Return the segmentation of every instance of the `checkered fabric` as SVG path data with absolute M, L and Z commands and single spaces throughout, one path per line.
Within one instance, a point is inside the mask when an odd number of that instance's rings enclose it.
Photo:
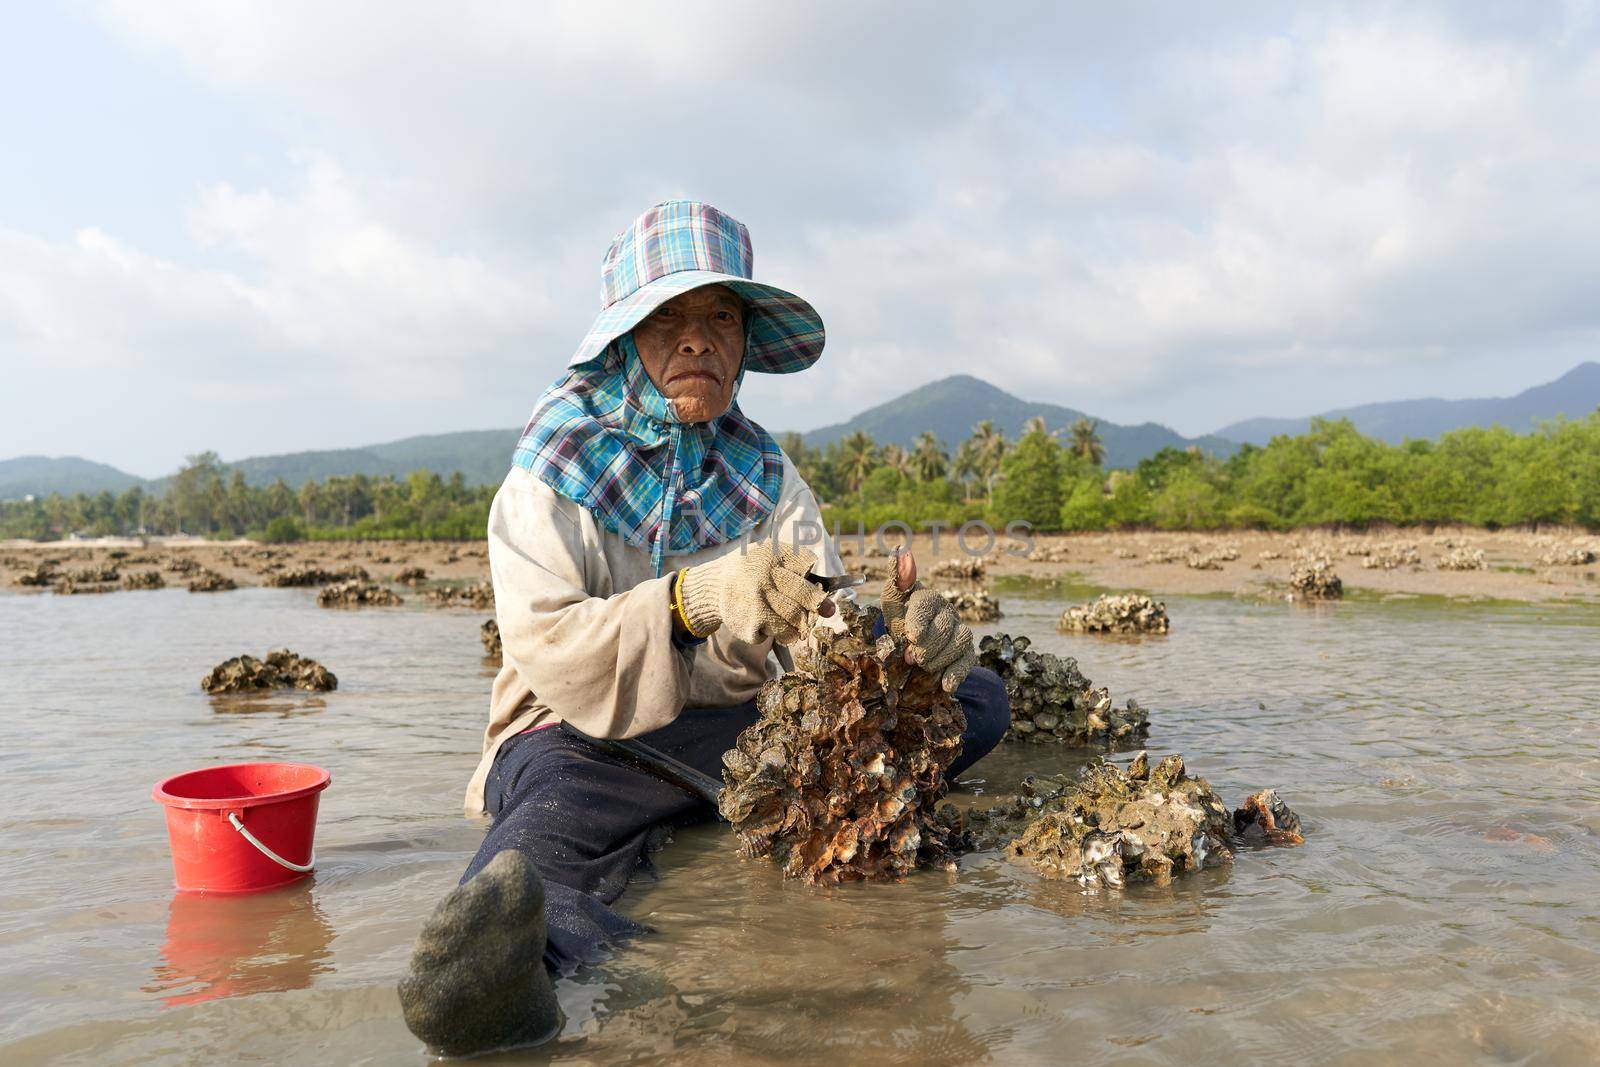
M 770 435 L 740 412 L 736 398 L 726 413 L 705 424 L 677 423 L 671 404 L 650 382 L 629 333 L 605 349 L 599 360 L 571 369 L 545 392 L 525 429 L 514 454 L 513 463 L 532 472 L 559 494 L 590 510 L 599 525 L 618 534 L 628 544 L 650 550 L 655 575 L 662 574 L 665 555 L 723 543 L 746 533 L 771 513 L 779 498 L 783 473 L 782 452 Z
M 698 201 L 674 200 L 651 207 L 613 240 L 602 263 L 602 310 L 568 364 L 575 367 L 595 359 L 665 300 L 710 283 L 727 285 L 745 301 L 750 328 L 744 367 L 763 373 L 789 373 L 805 369 L 817 360 L 825 344 L 825 331 L 819 315 L 807 301 L 782 289 L 752 281 L 753 253 L 748 231 L 742 224 L 709 205 Z

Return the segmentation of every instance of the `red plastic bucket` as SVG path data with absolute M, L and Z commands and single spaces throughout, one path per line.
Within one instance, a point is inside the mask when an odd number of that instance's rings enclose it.
M 164 806 L 178 890 L 238 894 L 273 888 L 300 879 L 314 867 L 314 833 L 320 793 L 331 781 L 331 774 L 318 766 L 294 763 L 244 763 L 203 768 L 169 777 L 153 787 L 152 797 Z

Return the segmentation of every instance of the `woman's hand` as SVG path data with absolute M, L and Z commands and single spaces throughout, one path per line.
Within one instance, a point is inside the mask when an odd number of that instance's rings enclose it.
M 723 626 L 736 638 L 751 644 L 770 639 L 783 644 L 794 644 L 804 635 L 809 615 L 816 614 L 827 596 L 820 586 L 804 578 L 819 561 L 812 552 L 759 541 L 705 564 L 688 568 L 679 579 L 685 618 L 694 635 L 703 637 Z
M 880 604 L 886 626 L 892 636 L 908 641 L 907 659 L 938 677 L 944 692 L 954 692 L 977 662 L 971 629 L 962 622 L 955 608 L 944 596 L 915 580 L 915 564 L 907 553 L 898 557 L 882 589 Z

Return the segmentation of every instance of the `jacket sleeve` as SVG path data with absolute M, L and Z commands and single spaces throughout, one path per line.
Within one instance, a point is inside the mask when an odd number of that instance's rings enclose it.
M 670 576 L 647 580 L 623 592 L 605 596 L 590 595 L 591 580 L 602 565 L 597 546 L 586 546 L 578 523 L 542 485 L 510 478 L 502 485 L 491 506 L 488 528 L 489 559 L 505 662 L 513 666 L 537 702 L 591 736 L 626 738 L 664 726 L 676 718 L 688 697 L 691 655 L 673 642 L 669 594 Z

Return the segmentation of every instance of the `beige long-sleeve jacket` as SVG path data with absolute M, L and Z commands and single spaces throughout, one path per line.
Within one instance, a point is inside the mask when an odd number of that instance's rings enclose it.
M 464 806 L 469 815 L 484 815 L 484 784 L 500 746 L 508 738 L 534 725 L 565 720 L 592 736 L 618 738 L 635 736 L 671 723 L 683 708 L 727 706 L 751 699 L 765 680 L 792 666 L 787 649 L 772 644 L 746 645 L 719 631 L 691 651 L 674 645 L 668 583 L 673 572 L 741 549 L 740 541 L 667 557 L 662 578 L 654 577 L 648 550 L 627 545 L 618 535 L 599 526 L 587 509 L 559 495 L 528 471 L 513 467 L 493 499 L 488 526 L 489 557 L 504 664 L 493 685 L 481 760 L 467 788 Z M 778 507 L 750 535 L 753 540 L 777 536 L 783 545 L 809 547 L 819 556 L 816 574 L 843 574 L 842 560 L 823 528 L 817 500 L 786 456 Z

